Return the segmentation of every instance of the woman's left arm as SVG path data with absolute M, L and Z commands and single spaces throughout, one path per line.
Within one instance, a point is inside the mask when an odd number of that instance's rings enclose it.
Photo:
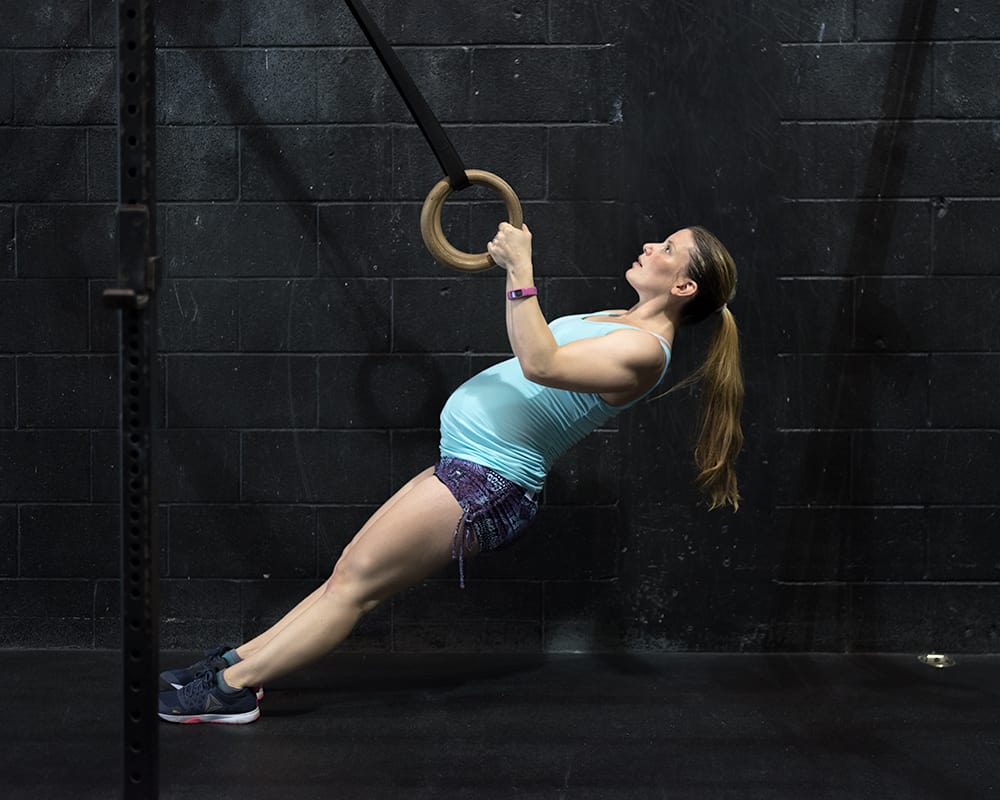
M 507 298 L 506 318 L 509 341 L 526 378 L 543 385 L 575 391 L 598 392 L 627 392 L 642 388 L 660 373 L 664 357 L 662 350 L 654 338 L 637 331 L 620 331 L 604 336 L 584 339 L 559 346 L 548 326 L 536 296 L 513 300 Z M 525 224 L 520 230 L 505 222 L 500 225 L 497 235 L 486 247 L 493 260 L 507 272 L 507 291 L 534 286 L 530 231 Z

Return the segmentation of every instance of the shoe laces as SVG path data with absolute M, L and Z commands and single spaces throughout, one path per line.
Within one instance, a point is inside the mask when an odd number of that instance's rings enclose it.
M 181 699 L 187 704 L 193 701 L 202 702 L 205 697 L 217 684 L 215 671 L 210 669 L 206 669 L 198 672 L 193 680 L 181 688 L 178 692 Z

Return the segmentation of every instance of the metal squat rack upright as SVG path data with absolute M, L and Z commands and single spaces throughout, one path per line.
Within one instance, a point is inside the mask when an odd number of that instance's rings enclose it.
M 154 299 L 161 282 L 156 251 L 155 158 L 155 54 L 153 0 L 119 0 L 118 70 L 119 74 L 119 202 L 117 216 L 119 258 L 117 287 L 103 292 L 105 304 L 120 311 L 121 551 L 122 668 L 123 690 L 123 797 L 147 800 L 158 796 L 158 676 L 159 616 L 157 506 L 152 477 L 152 438 L 157 329 Z

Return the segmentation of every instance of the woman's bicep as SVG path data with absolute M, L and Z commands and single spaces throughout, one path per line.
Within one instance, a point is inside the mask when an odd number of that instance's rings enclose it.
M 547 386 L 582 392 L 626 392 L 636 388 L 648 380 L 650 373 L 662 367 L 664 356 L 659 344 L 649 336 L 639 332 L 617 331 L 608 335 L 578 340 L 558 347 L 546 364 L 531 372 L 525 371 L 526 377 L 535 382 Z

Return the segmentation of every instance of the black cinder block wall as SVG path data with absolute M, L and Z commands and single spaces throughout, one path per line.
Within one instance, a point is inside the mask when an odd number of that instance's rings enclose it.
M 740 513 L 706 511 L 691 485 L 696 396 L 683 391 L 639 407 L 579 445 L 550 477 L 538 525 L 518 548 L 471 563 L 465 592 L 453 570 L 387 603 L 366 618 L 346 647 L 363 651 L 636 650 L 996 651 L 1000 575 L 997 386 L 1000 374 L 997 168 L 1000 164 L 1000 11 L 992 0 L 813 0 L 797 4 L 718 0 L 700 3 L 537 1 L 497 4 L 372 0 L 369 4 L 469 166 L 497 171 L 519 191 L 533 233 L 541 296 L 547 316 L 630 304 L 624 273 L 641 244 L 702 222 L 726 240 L 741 267 L 740 295 L 731 306 L 741 327 L 748 390 Z M 166 279 L 157 300 L 161 324 L 156 484 L 161 508 L 163 646 L 194 648 L 245 639 L 269 624 L 328 574 L 341 548 L 379 503 L 436 455 L 438 410 L 453 387 L 507 353 L 500 274 L 460 275 L 432 262 L 418 239 L 419 204 L 441 170 L 345 7 L 334 1 L 157 2 L 159 227 Z M 6 4 L 0 48 L 0 647 L 103 647 L 118 646 L 117 320 L 99 301 L 116 272 L 116 4 L 111 0 Z M 447 204 L 444 224 L 457 245 L 481 250 L 502 212 L 487 194 L 470 190 Z M 708 325 L 679 336 L 673 367 L 678 379 L 695 367 L 712 331 Z

